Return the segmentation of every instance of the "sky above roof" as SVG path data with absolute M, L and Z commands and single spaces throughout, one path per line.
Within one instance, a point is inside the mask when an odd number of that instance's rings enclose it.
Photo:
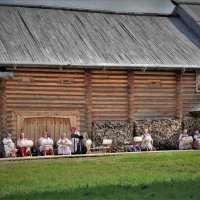
M 17 4 L 22 5 L 20 4 L 31 5 L 48 6 L 57 7 L 76 8 L 81 9 L 102 10 L 114 11 L 119 12 L 128 12 L 149 13 L 156 13 L 167 14 L 171 14 L 174 8 L 174 6 L 171 2 L 170 0 L 0 0 L 0 4 L 1 3 Z

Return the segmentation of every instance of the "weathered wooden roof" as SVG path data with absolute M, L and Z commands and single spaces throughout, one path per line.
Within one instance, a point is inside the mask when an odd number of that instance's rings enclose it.
M 171 14 L 174 8 L 174 7 L 173 3 L 169 0 L 0 0 L 0 4 L 7 5 L 17 5 L 41 7 L 62 8 L 80 9 L 95 10 L 101 11 L 118 12 L 129 13 L 133 12 L 142 13 L 152 13 L 167 14 Z
M 200 0 L 171 0 L 173 3 L 178 4 L 194 4 L 192 5 L 197 4 L 195 5 L 200 4 Z
M 179 16 L 182 20 L 183 21 L 190 27 L 193 32 L 195 32 L 200 38 L 200 1 L 191 1 L 190 3 L 188 2 L 182 2 L 182 0 L 178 6 L 178 9 L 177 9 Z
M 193 4 L 181 4 L 180 7 L 184 9 L 198 24 L 200 21 L 200 4 L 197 5 Z
M 17 7 L 0 6 L 0 64 L 19 63 L 37 64 L 50 63 L 64 64 L 68 63 L 73 66 L 80 65 L 101 65 L 138 66 L 142 65 L 147 66 L 155 66 L 160 67 L 164 66 L 179 67 L 200 67 L 200 38 L 189 29 L 178 17 L 130 15 L 87 12 L 64 10 Z

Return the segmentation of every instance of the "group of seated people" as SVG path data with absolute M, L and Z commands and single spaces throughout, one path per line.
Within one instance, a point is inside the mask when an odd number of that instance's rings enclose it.
M 66 133 L 63 133 L 60 138 L 57 142 L 57 151 L 58 155 L 71 155 L 71 153 L 90 153 L 90 150 L 92 142 L 91 140 L 87 138 L 87 134 L 80 135 L 76 128 L 77 127 L 72 127 L 71 141 L 66 137 Z M 26 138 L 24 133 L 21 133 L 19 138 L 17 141 L 17 150 L 11 138 L 11 134 L 8 134 L 7 137 L 3 139 L 4 150 L 5 152 L 5 157 L 9 158 L 10 157 L 16 157 L 16 153 L 18 148 L 20 154 L 22 157 L 27 156 L 31 156 L 31 149 L 33 146 L 33 141 Z M 133 144 L 128 146 L 128 151 L 131 152 L 141 151 L 145 150 L 150 151 L 156 150 L 153 145 L 153 140 L 149 132 L 148 128 L 144 128 L 144 132 L 141 136 L 137 136 L 133 138 Z M 179 137 L 179 149 L 182 150 L 192 149 L 192 148 L 200 150 L 200 134 L 198 130 L 195 130 L 194 134 L 191 136 L 187 134 L 187 129 L 183 129 L 183 130 Z M 47 131 L 45 131 L 42 136 L 38 141 L 38 147 L 40 155 L 54 155 L 53 144 L 54 144 Z
M 76 131 L 76 127 L 72 127 L 72 131 L 71 140 L 70 140 L 66 137 L 66 133 L 63 133 L 60 138 L 57 142 L 57 151 L 58 155 L 71 155 L 71 153 L 78 153 L 76 152 L 82 153 L 83 149 L 83 146 L 86 147 L 85 153 L 87 153 L 89 148 L 91 145 L 91 140 L 87 139 L 87 135 L 81 136 L 80 135 L 78 131 Z M 11 134 L 8 134 L 6 138 L 3 139 L 3 143 L 4 147 L 5 155 L 6 158 L 12 157 L 16 157 L 17 153 L 18 150 L 19 152 L 22 157 L 27 156 L 31 156 L 31 149 L 33 146 L 33 141 L 26 138 L 24 133 L 21 133 L 19 138 L 17 141 L 17 149 L 11 138 Z M 37 144 L 40 156 L 41 155 L 52 155 L 54 154 L 53 145 L 53 139 L 51 139 L 47 131 L 45 131 L 42 137 L 38 139 L 38 144 Z
M 188 135 L 187 133 L 187 129 L 183 129 L 183 130 L 179 137 L 179 149 L 182 150 L 195 149 L 200 149 L 200 134 L 198 130 L 195 130 L 193 135 Z
M 153 146 L 153 140 L 149 132 L 149 130 L 150 129 L 146 128 L 145 127 L 144 132 L 141 136 L 137 136 L 133 138 L 133 144 L 128 146 L 128 151 L 131 152 L 135 152 L 143 150 L 150 151 L 152 151 L 156 149 Z
M 129 152 L 133 152 L 145 150 L 150 151 L 155 150 L 155 148 L 153 146 L 153 140 L 150 134 L 148 128 L 144 129 L 144 134 L 143 132 L 142 136 L 137 136 L 133 138 L 133 144 L 128 146 L 128 150 Z M 179 136 L 179 150 L 197 149 L 200 150 L 200 134 L 198 130 L 195 130 L 193 135 L 188 135 L 187 133 L 187 129 L 183 129 L 182 133 Z

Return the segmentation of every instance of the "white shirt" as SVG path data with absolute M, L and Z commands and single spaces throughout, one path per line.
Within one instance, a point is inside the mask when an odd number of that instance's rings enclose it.
M 57 143 L 57 145 L 66 145 L 70 146 L 72 143 L 69 139 L 65 138 L 66 139 L 62 139 L 60 138 Z
M 26 138 L 20 139 L 20 137 L 17 141 L 17 146 L 24 147 L 27 140 Z
M 48 138 L 41 137 L 39 140 L 40 145 L 46 144 L 51 145 L 53 144 L 53 140 L 51 138 L 47 137 Z
M 9 143 L 13 143 L 12 139 L 11 138 L 7 139 L 9 138 L 4 138 L 3 140 L 3 144 L 6 145 L 11 144 Z

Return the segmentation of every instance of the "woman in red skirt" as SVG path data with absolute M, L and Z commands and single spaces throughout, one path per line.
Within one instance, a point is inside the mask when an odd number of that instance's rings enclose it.
M 31 156 L 31 152 L 30 149 L 32 145 L 33 147 L 33 142 L 31 140 L 27 140 L 27 137 L 26 139 L 24 133 L 22 133 L 21 132 L 20 137 L 17 141 L 17 146 L 19 150 L 20 154 L 22 157 L 27 156 Z

